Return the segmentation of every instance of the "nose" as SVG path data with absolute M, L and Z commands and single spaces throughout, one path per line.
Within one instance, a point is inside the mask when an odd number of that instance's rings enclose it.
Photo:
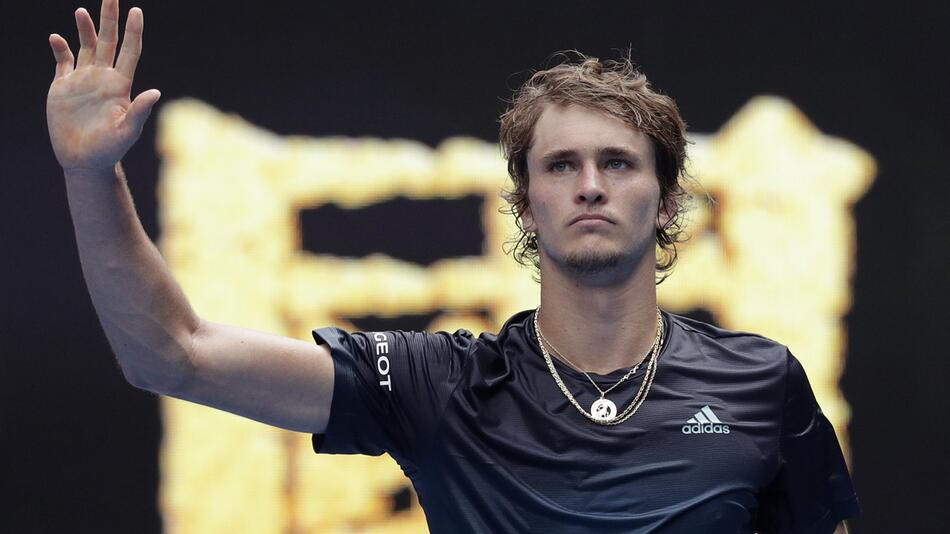
M 605 202 L 607 198 L 607 192 L 605 186 L 605 178 L 596 165 L 586 164 L 578 175 L 576 188 L 575 202 L 579 204 L 587 204 L 592 205 L 601 204 Z

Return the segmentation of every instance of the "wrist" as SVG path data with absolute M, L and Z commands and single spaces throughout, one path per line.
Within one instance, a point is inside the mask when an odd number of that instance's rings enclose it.
M 67 180 L 77 180 L 100 179 L 104 177 L 108 177 L 122 174 L 121 162 L 118 162 L 113 165 L 104 166 L 74 167 L 63 167 L 63 171 L 64 175 Z

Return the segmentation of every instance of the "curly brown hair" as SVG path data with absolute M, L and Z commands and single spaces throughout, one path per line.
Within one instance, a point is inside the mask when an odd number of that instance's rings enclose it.
M 676 245 L 687 238 L 683 228 L 685 214 L 690 196 L 682 182 L 689 177 L 685 171 L 686 153 L 685 124 L 674 101 L 653 89 L 647 79 L 626 55 L 618 60 L 602 60 L 574 51 L 556 53 L 561 62 L 550 68 L 535 72 L 516 92 L 507 111 L 500 116 L 500 143 L 514 187 L 502 194 L 509 205 L 502 211 L 514 216 L 519 233 L 507 243 L 505 253 L 511 253 L 517 262 L 540 272 L 537 236 L 524 229 L 521 215 L 528 206 L 528 174 L 527 155 L 532 144 L 535 125 L 548 104 L 565 105 L 576 104 L 612 115 L 647 135 L 653 143 L 656 171 L 660 187 L 661 205 L 674 207 L 673 215 L 665 226 L 656 230 L 658 285 L 667 277 L 677 258 Z

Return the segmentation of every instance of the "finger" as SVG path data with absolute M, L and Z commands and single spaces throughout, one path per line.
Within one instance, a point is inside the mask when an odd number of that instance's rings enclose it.
M 144 16 L 142 10 L 136 7 L 131 9 L 129 13 L 126 26 L 121 49 L 116 64 L 116 70 L 132 81 L 142 49 L 142 35 L 144 27 Z
M 88 12 L 83 8 L 79 8 L 75 13 L 76 20 L 80 43 L 80 48 L 76 68 L 86 66 L 92 64 L 95 56 L 97 41 L 94 24 Z
M 74 57 L 70 49 L 66 40 L 58 34 L 51 34 L 49 38 L 49 43 L 52 49 L 54 57 L 56 61 L 56 69 L 55 78 L 59 78 L 68 74 L 74 69 Z
M 103 0 L 101 8 L 100 17 L 99 33 L 95 57 L 95 65 L 105 67 L 112 67 L 114 62 L 118 38 L 118 21 L 119 11 L 118 0 Z
M 135 132 L 140 132 L 148 118 L 154 105 L 158 102 L 161 94 L 157 89 L 151 89 L 139 94 L 132 102 L 127 112 L 124 120 L 125 122 L 124 126 Z

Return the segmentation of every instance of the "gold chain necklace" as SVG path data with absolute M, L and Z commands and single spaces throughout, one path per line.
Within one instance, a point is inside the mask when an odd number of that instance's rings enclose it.
M 590 374 L 579 367 L 563 355 L 560 350 L 555 347 L 543 334 L 539 329 L 538 331 L 539 337 L 551 352 L 566 362 L 571 367 L 585 376 L 600 394 L 603 399 L 605 395 L 617 387 L 635 373 L 650 354 L 652 346 L 643 359 L 634 366 L 621 378 L 613 385 L 603 391 L 596 382 L 591 378 Z
M 639 363 L 629 371 L 616 383 L 606 390 L 602 390 L 585 371 L 581 370 L 562 355 L 543 335 L 540 329 L 538 318 L 540 310 L 540 305 L 536 311 L 534 318 L 534 327 L 538 336 L 538 344 L 550 372 L 556 383 L 562 392 L 575 408 L 588 419 L 595 423 L 606 426 L 617 425 L 627 420 L 639 409 L 646 397 L 655 376 L 658 356 L 663 344 L 663 334 L 664 326 L 660 312 L 657 307 L 657 333 L 652 347 L 646 358 L 647 368 L 643 381 L 635 397 L 623 412 L 618 415 L 615 403 L 606 398 L 606 394 L 618 386 L 635 373 L 643 362 Z M 583 409 L 564 384 L 554 365 L 545 345 L 551 345 L 552 350 L 576 369 L 583 373 L 600 393 L 600 398 L 593 402 L 590 413 Z

